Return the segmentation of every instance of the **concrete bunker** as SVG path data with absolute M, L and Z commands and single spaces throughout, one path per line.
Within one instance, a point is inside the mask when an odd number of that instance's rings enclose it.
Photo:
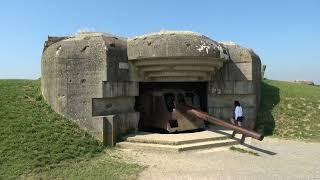
M 193 122 L 188 120 L 174 112 L 174 101 L 181 103 L 187 102 L 213 116 L 226 120 L 232 117 L 233 100 L 239 100 L 244 107 L 246 119 L 245 127 L 253 129 L 259 105 L 261 76 L 260 69 L 261 65 L 260 58 L 251 50 L 232 43 L 217 42 L 207 37 L 197 33 L 186 31 L 159 31 L 161 32 L 148 34 L 131 38 L 124 38 L 105 33 L 89 32 L 63 37 L 49 37 L 45 43 L 41 63 L 41 89 L 43 95 L 53 110 L 75 121 L 80 127 L 85 129 L 106 144 L 113 145 L 118 141 L 123 134 L 134 131 L 156 128 L 169 132 L 184 131 L 194 129 L 205 128 L 202 121 Z

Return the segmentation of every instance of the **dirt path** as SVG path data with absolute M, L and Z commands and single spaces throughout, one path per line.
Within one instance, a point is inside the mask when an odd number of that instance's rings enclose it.
M 229 151 L 217 150 L 206 150 L 181 153 L 143 152 L 125 150 L 119 150 L 119 153 L 127 159 L 146 165 L 147 169 L 140 174 L 139 178 L 142 179 L 224 179 L 288 179 L 320 179 L 320 143 L 307 143 L 295 141 L 270 138 L 266 138 L 263 142 L 252 140 L 251 147 L 247 145 L 247 150 L 257 152 L 260 156 L 228 150 Z

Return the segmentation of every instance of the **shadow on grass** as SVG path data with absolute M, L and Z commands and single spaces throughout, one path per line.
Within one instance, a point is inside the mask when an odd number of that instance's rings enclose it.
M 256 123 L 255 130 L 260 133 L 261 133 L 265 136 L 269 136 L 274 134 L 273 133 L 275 128 L 275 122 L 274 118 L 272 114 L 273 109 L 280 101 L 279 88 L 276 87 L 271 85 L 264 81 L 262 81 L 261 86 L 261 101 Z

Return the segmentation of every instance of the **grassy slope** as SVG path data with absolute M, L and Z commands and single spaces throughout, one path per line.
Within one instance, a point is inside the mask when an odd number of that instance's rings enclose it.
M 267 135 L 273 135 L 279 137 L 293 139 L 298 139 L 316 141 L 320 142 L 320 87 L 280 81 L 266 80 L 262 84 L 262 94 L 260 110 L 258 114 L 257 127 L 257 131 L 262 131 Z
M 0 176 L 16 176 L 28 174 L 39 176 L 68 177 L 86 177 L 90 176 L 119 177 L 134 177 L 142 169 L 139 166 L 125 163 L 112 156 L 112 149 L 103 150 L 106 149 L 78 127 L 69 121 L 53 112 L 50 108 L 42 99 L 40 95 L 39 88 L 40 82 L 29 80 L 0 80 Z M 320 141 L 320 87 L 297 84 L 279 81 L 265 80 L 262 85 L 262 98 L 260 111 L 258 115 L 257 130 L 262 131 L 267 135 L 272 135 L 287 138 L 295 138 L 307 140 Z
M 89 135 L 80 129 L 73 123 L 52 111 L 42 98 L 39 91 L 40 81 L 28 80 L 0 80 L 0 176 L 18 176 L 26 174 L 38 174 L 54 176 L 68 175 L 71 176 L 89 176 L 93 175 L 94 171 L 88 169 L 87 165 L 95 166 L 98 170 L 104 169 L 101 173 L 95 175 L 119 177 L 118 172 L 122 172 L 127 176 L 133 175 L 140 171 L 140 166 L 132 165 L 116 160 L 109 155 L 112 150 L 103 151 L 105 148 Z M 98 162 L 91 159 L 93 157 L 100 162 L 98 166 L 94 165 Z M 104 161 L 98 160 L 99 156 Z

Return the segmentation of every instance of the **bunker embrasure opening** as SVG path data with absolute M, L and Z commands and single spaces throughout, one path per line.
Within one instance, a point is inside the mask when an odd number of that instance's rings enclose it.
M 186 131 L 204 129 L 204 121 L 194 120 L 186 117 L 178 111 L 176 110 L 177 106 L 186 104 L 191 105 L 206 112 L 207 110 L 207 82 L 143 82 L 139 84 L 139 95 L 136 99 L 135 110 L 139 112 L 140 116 L 138 128 L 142 131 L 161 132 L 181 132 Z

